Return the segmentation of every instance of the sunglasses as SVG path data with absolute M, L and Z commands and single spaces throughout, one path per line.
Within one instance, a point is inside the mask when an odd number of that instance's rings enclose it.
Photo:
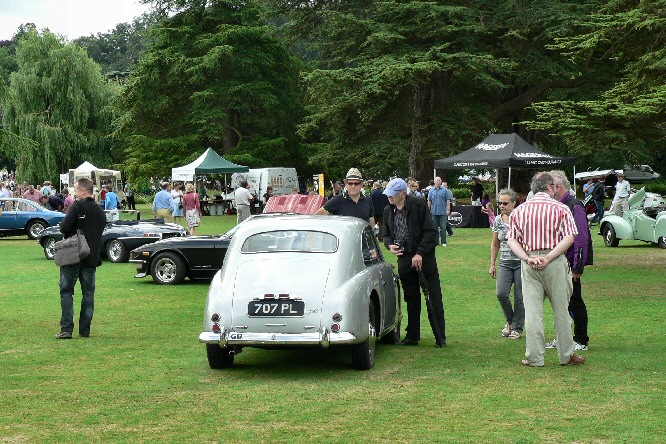
M 349 186 L 360 186 L 361 184 L 361 182 L 347 182 L 346 184 Z
M 507 202 L 500 201 L 497 203 L 501 206 L 503 206 L 508 205 L 512 203 L 511 201 Z

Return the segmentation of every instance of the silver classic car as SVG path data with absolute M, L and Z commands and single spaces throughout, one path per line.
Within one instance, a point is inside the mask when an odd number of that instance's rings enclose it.
M 224 368 L 232 365 L 235 357 L 244 347 L 283 348 L 346 346 L 350 348 L 353 368 L 370 370 L 374 365 L 376 340 L 396 344 L 400 338 L 401 311 L 399 282 L 393 266 L 387 263 L 369 225 L 361 219 L 350 217 L 326 216 L 285 215 L 249 220 L 239 226 L 230 244 L 222 269 L 213 277 L 206 304 L 203 330 L 198 339 L 206 345 L 208 362 L 211 368 Z

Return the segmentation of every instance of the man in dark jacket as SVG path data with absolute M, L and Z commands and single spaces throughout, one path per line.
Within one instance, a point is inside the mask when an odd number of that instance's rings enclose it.
M 372 201 L 374 214 L 374 219 L 378 227 L 378 237 L 380 240 L 383 239 L 383 216 L 384 208 L 389 204 L 387 196 L 383 192 L 382 184 L 379 180 L 373 184 L 373 190 L 370 195 Z
M 596 222 L 600 222 L 604 215 L 604 203 L 606 195 L 605 188 L 605 177 L 601 177 L 598 181 L 593 190 L 592 193 L 596 208 L 596 212 L 594 216 L 590 222 L 590 225 Z
M 588 333 L 588 313 L 582 295 L 581 279 L 585 266 L 593 264 L 593 253 L 591 236 L 587 221 L 586 211 L 581 202 L 570 193 L 571 185 L 563 171 L 550 171 L 555 183 L 555 198 L 569 207 L 573 214 L 578 233 L 574 238 L 574 243 L 565 253 L 573 274 L 573 292 L 569 301 L 568 310 L 574 325 L 574 351 L 583 351 L 588 349 L 589 338 Z M 558 348 L 556 339 L 546 344 L 546 348 Z
M 61 332 L 56 335 L 56 339 L 71 339 L 74 326 L 74 307 L 73 300 L 74 290 L 77 280 L 80 281 L 82 293 L 81 309 L 79 321 L 79 335 L 83 337 L 89 337 L 94 309 L 94 298 L 96 279 L 96 267 L 101 265 L 100 246 L 102 233 L 106 223 L 105 213 L 93 198 L 93 182 L 85 178 L 77 181 L 75 188 L 75 193 L 78 200 L 73 204 L 60 225 L 60 230 L 66 239 L 76 234 L 77 230 L 81 229 L 90 248 L 90 254 L 79 263 L 60 267 L 61 327 Z
M 437 232 L 433 224 L 432 217 L 424 199 L 407 196 L 407 183 L 399 177 L 390 181 L 383 193 L 388 196 L 389 204 L 384 210 L 383 220 L 384 228 L 383 240 L 386 247 L 398 257 L 398 272 L 402 283 L 404 298 L 407 305 L 408 319 L 405 338 L 402 342 L 403 345 L 418 345 L 420 334 L 421 295 L 418 275 L 422 273 L 432 307 L 431 322 L 435 336 L 436 346 L 440 348 L 446 346 L 445 320 L 441 289 L 435 253 L 435 248 L 437 241 Z

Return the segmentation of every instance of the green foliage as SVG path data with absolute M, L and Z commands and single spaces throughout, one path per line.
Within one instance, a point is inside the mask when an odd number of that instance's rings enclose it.
M 616 168 L 627 163 L 655 163 L 661 166 L 666 165 L 666 155 L 663 149 L 663 140 L 666 135 L 664 124 L 664 110 L 666 106 L 666 48 L 664 37 L 666 30 L 666 0 L 642 1 L 619 0 L 606 4 L 584 21 L 556 40 L 553 47 L 566 52 L 571 59 L 583 66 L 595 64 L 597 73 L 603 72 L 603 83 L 597 82 L 593 88 L 588 84 L 593 78 L 566 96 L 535 104 L 536 118 L 528 123 L 532 128 L 548 131 L 564 139 L 575 154 L 583 158 L 583 166 Z
M 34 182 L 46 179 L 55 180 L 58 174 L 83 160 L 103 163 L 109 159 L 110 142 L 107 136 L 110 130 L 112 111 L 109 106 L 115 91 L 103 81 L 98 66 L 76 45 L 66 44 L 59 38 L 48 32 L 41 34 L 33 30 L 26 34 L 19 42 L 16 53 L 18 70 L 10 75 L 10 82 L 2 102 L 3 126 L 9 134 L 5 140 L 18 143 L 3 144 L 5 153 L 14 160 L 21 178 Z
M 661 178 L 659 179 L 654 179 L 649 181 L 644 184 L 646 191 L 651 192 L 658 193 L 666 198 L 666 179 Z
M 298 88 L 299 62 L 269 32 L 260 20 L 258 7 L 252 2 L 226 1 L 212 1 L 203 6 L 192 6 L 167 19 L 153 30 L 154 44 L 137 66 L 134 75 L 129 81 L 121 105 L 125 112 L 118 122 L 121 134 L 128 142 L 125 165 L 130 177 L 153 175 L 157 176 L 168 175 L 169 169 L 197 156 L 207 146 L 232 159 L 245 159 L 250 166 L 277 165 L 291 166 L 302 162 L 295 127 L 302 115 Z
M 130 23 L 120 23 L 113 29 L 107 32 L 78 38 L 72 42 L 86 49 L 88 55 L 100 65 L 104 75 L 111 78 L 119 77 L 124 79 L 128 76 L 134 64 L 138 62 L 149 43 L 148 30 L 164 18 L 162 14 L 155 12 L 150 12 L 136 18 Z
M 461 188 L 449 188 L 456 199 L 466 199 L 471 198 L 472 195 L 471 190 L 469 187 L 465 187 Z
M 313 64 L 316 68 L 305 76 L 307 116 L 299 131 L 316 151 L 309 161 L 325 169 L 340 164 L 377 169 L 385 177 L 397 170 L 422 178 L 431 176 L 433 160 L 455 154 L 468 148 L 489 132 L 513 132 L 528 106 L 547 91 L 568 87 L 575 82 L 580 67 L 559 52 L 546 46 L 589 12 L 595 3 L 576 4 L 572 2 L 445 2 L 441 1 L 321 2 L 275 0 L 276 10 L 286 17 L 284 30 L 316 57 Z M 373 154 L 378 148 L 383 157 L 378 164 Z M 534 134 L 522 134 L 529 140 L 534 140 Z

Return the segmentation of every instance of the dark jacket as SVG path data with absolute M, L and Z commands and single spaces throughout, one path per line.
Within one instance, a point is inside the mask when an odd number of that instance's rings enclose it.
M 81 266 L 97 267 L 101 265 L 101 258 L 100 254 L 101 242 L 101 236 L 106 224 L 106 220 L 105 213 L 92 197 L 74 202 L 60 225 L 60 230 L 66 238 L 70 237 L 75 234 L 78 229 L 82 230 L 90 249 L 90 255 L 81 261 Z
M 594 200 L 598 201 L 602 201 L 604 200 L 606 196 L 605 189 L 605 182 L 600 180 L 595 186 L 592 192 L 592 193 Z
M 585 266 L 593 264 L 593 252 L 592 241 L 587 218 L 586 211 L 582 203 L 569 193 L 560 201 L 569 207 L 573 215 L 577 227 L 578 233 L 574 238 L 574 244 L 567 250 L 566 255 L 568 261 L 574 273 L 582 274 Z
M 414 253 L 423 257 L 428 254 L 434 254 L 437 241 L 437 231 L 433 223 L 432 216 L 424 199 L 406 196 L 405 207 L 408 227 L 411 238 L 411 245 L 416 246 Z M 394 222 L 397 209 L 394 205 L 387 205 L 384 210 L 383 220 L 384 228 L 384 235 L 383 240 L 386 247 L 394 243 L 393 235 L 394 231 Z
M 373 203 L 373 210 L 375 216 L 382 216 L 384 211 L 385 207 L 389 205 L 388 197 L 383 193 L 383 188 L 379 188 L 372 191 L 370 196 Z

